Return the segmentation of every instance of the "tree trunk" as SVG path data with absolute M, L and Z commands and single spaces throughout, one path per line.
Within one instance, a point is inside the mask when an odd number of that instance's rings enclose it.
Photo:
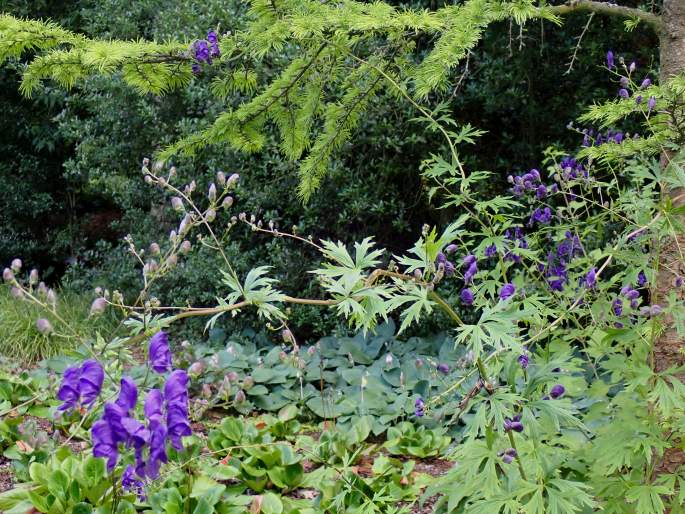
M 664 82 L 673 76 L 685 71 L 685 0 L 664 0 L 660 38 L 660 82 Z M 653 297 L 653 303 L 665 303 L 669 293 L 674 287 L 676 276 L 685 277 L 685 263 L 681 257 L 681 249 L 685 255 L 685 234 L 679 234 L 662 245 L 659 255 L 657 282 Z M 672 366 L 684 364 L 685 356 L 682 352 L 685 348 L 685 340 L 678 335 L 673 324 L 673 320 L 670 316 L 665 319 L 666 324 L 664 331 L 656 342 L 654 349 L 654 366 L 656 371 L 662 371 Z M 685 453 L 675 448 L 666 452 L 656 472 L 675 472 L 680 466 L 685 464 Z M 663 193 L 673 196 L 680 195 L 685 191 L 679 190 L 672 190 Z M 661 165 L 667 164 L 668 156 L 664 154 Z M 685 380 L 685 375 L 680 379 Z M 680 204 L 685 203 L 681 199 Z

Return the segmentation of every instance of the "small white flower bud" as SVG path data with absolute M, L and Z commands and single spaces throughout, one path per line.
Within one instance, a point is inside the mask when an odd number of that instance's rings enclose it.
M 20 288 L 16 287 L 12 287 L 10 291 L 11 294 L 13 298 L 18 299 L 22 299 L 24 295 L 22 290 Z
M 34 269 L 31 270 L 29 277 L 29 281 L 30 285 L 34 285 L 38 284 L 39 280 L 39 275 L 38 270 L 34 268 Z
M 245 402 L 246 398 L 246 397 L 245 393 L 241 390 L 239 390 L 236 394 L 234 398 L 234 403 L 239 404 Z
M 38 285 L 37 290 L 38 294 L 42 296 L 46 296 L 48 291 L 48 289 L 45 283 L 41 281 Z
M 294 337 L 292 333 L 289 329 L 286 328 L 282 330 L 281 335 L 282 338 L 284 342 L 289 343 L 295 342 Z
M 150 175 L 146 175 L 144 179 L 145 183 L 149 185 L 153 184 L 153 180 L 151 176 Z
M 90 310 L 90 316 L 94 316 L 103 314 L 106 309 L 107 305 L 107 300 L 103 297 L 98 297 L 92 302 Z
M 159 244 L 155 242 L 154 242 L 150 245 L 149 250 L 150 254 L 154 256 L 159 255 L 161 251 Z
M 173 242 L 176 240 L 177 236 L 177 234 L 175 230 L 173 230 L 170 232 L 169 239 L 172 243 Z
M 167 184 L 167 179 L 164 177 L 159 177 L 158 182 L 160 187 L 165 187 Z
M 185 209 L 183 204 L 183 200 L 179 197 L 172 197 L 171 200 L 171 204 L 173 209 L 177 212 L 184 212 Z
M 387 354 L 385 358 L 385 362 L 388 366 L 392 365 L 393 361 L 393 357 L 392 354 Z
M 206 221 L 211 223 L 212 222 L 215 220 L 216 216 L 216 212 L 215 210 L 210 208 L 206 211 L 205 216 Z
M 102 296 L 104 291 L 102 287 L 98 286 L 94 289 L 95 294 L 98 296 Z
M 14 275 L 11 269 L 6 267 L 3 271 L 3 280 L 8 283 L 14 281 Z
M 173 254 L 169 256 L 166 261 L 168 267 L 174 267 L 176 266 L 178 262 L 178 258 L 176 254 Z
M 200 375 L 205 371 L 206 367 L 205 363 L 202 361 L 195 361 L 188 369 L 188 374 L 196 376 Z
M 188 240 L 184 240 L 181 245 L 181 250 L 184 255 L 186 255 L 190 252 L 192 248 L 192 244 Z
M 21 260 L 17 258 L 15 258 L 11 263 L 11 269 L 14 273 L 18 273 L 21 269 L 23 264 Z
M 190 184 L 188 185 L 188 189 L 190 193 L 194 192 L 197 186 L 195 180 L 192 180 Z
M 229 196 L 227 196 L 223 199 L 222 206 L 225 210 L 226 209 L 230 208 L 233 204 L 233 197 Z
M 203 384 L 202 389 L 202 396 L 206 398 L 211 398 L 213 393 L 212 394 L 212 389 L 210 384 Z
M 169 171 L 169 177 L 170 179 L 176 176 L 177 172 L 177 170 L 175 166 L 172 166 Z
M 44 335 L 49 335 L 53 330 L 52 326 L 48 320 L 44 318 L 41 318 L 36 321 L 36 327 L 39 332 Z
M 178 232 L 182 237 L 190 229 L 190 225 L 191 219 L 190 215 L 186 215 L 181 222 L 179 226 Z
M 164 164 L 163 161 L 157 161 L 153 163 L 153 170 L 157 173 L 161 172 L 163 168 Z
M 216 187 L 214 183 L 211 183 L 209 189 L 208 194 L 208 198 L 211 202 L 215 202 L 217 193 Z
M 48 289 L 48 290 L 46 294 L 46 298 L 49 304 L 53 306 L 55 306 L 57 302 L 57 298 L 56 294 L 53 289 Z
M 143 157 L 142 166 L 145 167 L 149 167 L 150 161 L 150 159 L 146 157 L 144 159 Z
M 216 180 L 219 185 L 223 187 L 226 183 L 226 177 L 224 172 L 223 171 L 219 171 L 216 175 Z
M 239 174 L 235 173 L 234 172 L 227 180 L 227 188 L 231 188 L 235 187 L 240 178 Z

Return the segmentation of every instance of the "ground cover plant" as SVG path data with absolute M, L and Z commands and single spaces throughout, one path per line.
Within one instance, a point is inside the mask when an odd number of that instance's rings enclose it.
M 163 239 L 124 238 L 139 284 L 135 295 L 102 285 L 81 317 L 65 315 L 55 293 L 16 257 L 2 274 L 21 321 L 27 320 L 53 351 L 34 350 L 28 357 L 49 357 L 28 370 L 0 375 L 0 442 L 13 485 L 0 495 L 0 511 L 11 513 L 152 512 L 175 513 L 436 512 L 499 513 L 680 512 L 683 502 L 683 361 L 680 343 L 684 329 L 682 234 L 683 196 L 683 60 L 685 9 L 667 0 L 659 12 L 586 0 L 562 5 L 475 0 L 425 11 L 382 4 L 252 1 L 243 31 L 211 29 L 192 41 L 98 41 L 45 22 L 0 15 L 0 58 L 25 60 L 20 90 L 29 96 L 50 79 L 67 88 L 93 75 L 117 76 L 140 94 L 162 95 L 212 73 L 211 92 L 226 103 L 223 113 L 140 162 L 141 193 L 162 199 L 160 210 L 174 222 Z M 478 42 L 487 25 L 510 20 L 512 29 L 537 20 L 561 24 L 561 17 L 577 10 L 626 18 L 626 29 L 646 24 L 661 38 L 660 72 L 610 48 L 599 63 L 616 96 L 591 105 L 566 128 L 577 136 L 574 148 L 548 147 L 533 169 L 510 171 L 503 192 L 493 192 L 494 173 L 471 164 L 463 157 L 488 135 L 473 125 L 457 123 L 445 104 L 434 100 L 449 87 L 453 70 Z M 413 122 L 439 143 L 417 170 L 426 199 L 442 214 L 440 223 L 424 223 L 405 247 L 386 249 L 371 234 L 356 241 L 330 240 L 281 224 L 277 212 L 251 212 L 242 207 L 242 184 L 250 175 L 211 169 L 197 173 L 180 158 L 200 161 L 207 145 L 225 145 L 242 152 L 260 152 L 270 137 L 277 137 L 283 158 L 298 163 L 298 200 L 310 201 L 325 183 L 333 155 L 344 152 L 362 117 L 374 114 L 374 100 L 382 91 L 413 111 Z M 318 265 L 302 272 L 316 294 L 300 296 L 274 277 L 273 265 L 237 269 L 226 250 L 240 229 L 265 240 L 288 240 L 317 256 Z M 196 305 L 181 297 L 162 303 L 156 289 L 190 267 L 200 251 L 214 255 L 211 273 L 220 286 L 207 305 Z M 329 312 L 348 327 L 318 341 L 301 338 L 292 306 Z M 427 322 L 441 328 L 428 338 L 409 335 Z M 251 315 L 253 330 L 238 330 L 234 320 Z M 190 320 L 201 323 L 201 330 L 178 329 Z

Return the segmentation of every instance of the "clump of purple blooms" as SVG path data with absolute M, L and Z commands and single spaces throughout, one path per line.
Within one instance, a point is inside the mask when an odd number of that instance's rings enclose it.
M 166 334 L 160 331 L 151 338 L 149 346 L 149 362 L 152 370 L 160 374 L 170 372 L 162 389 L 152 389 L 146 394 L 143 407 L 146 425 L 135 418 L 135 409 L 138 403 L 138 388 L 133 379 L 125 376 L 121 378 L 119 395 L 115 401 L 105 403 L 102 417 L 91 428 L 94 456 L 106 458 L 108 472 L 113 471 L 119 459 L 121 449 L 134 449 L 136 467 L 128 466 L 122 476 L 122 488 L 134 491 L 141 497 L 144 478 L 157 478 L 161 464 L 167 462 L 167 442 L 178 451 L 183 451 L 182 437 L 192 435 L 189 420 L 188 374 L 183 370 L 172 370 L 171 354 Z M 101 391 L 104 378 L 104 370 L 96 360 L 87 360 L 79 367 L 70 367 L 65 370 L 57 397 L 65 402 L 59 407 L 59 411 L 91 406 Z
M 507 229 L 504 234 L 506 239 L 510 242 L 514 248 L 526 249 L 529 247 L 528 242 L 521 227 L 514 227 L 513 230 Z M 521 257 L 512 251 L 513 249 L 506 252 L 504 256 L 504 260 L 509 260 L 518 263 L 521 261 Z
M 509 183 L 514 184 L 510 191 L 517 197 L 523 196 L 527 192 L 534 193 L 536 198 L 540 200 L 546 197 L 549 192 L 554 193 L 558 192 L 558 187 L 556 184 L 546 185 L 542 182 L 540 172 L 536 169 L 532 169 L 528 172 L 521 175 L 509 175 L 507 179 Z
M 523 432 L 524 427 L 521 421 L 521 414 L 518 414 L 511 418 L 505 418 L 504 423 L 504 428 L 505 432 L 513 431 L 518 432 Z
M 193 43 L 192 48 L 193 56 L 196 62 L 192 63 L 192 71 L 195 75 L 201 72 L 201 64 L 212 64 L 212 59 L 220 56 L 221 54 L 218 44 L 218 38 L 216 33 L 214 30 L 210 30 L 207 35 L 207 39 L 198 40 Z
M 548 253 L 547 258 L 547 264 L 539 263 L 538 268 L 544 275 L 551 289 L 555 291 L 562 291 L 564 287 L 569 281 L 568 274 L 568 267 L 574 258 L 582 255 L 582 246 L 578 237 L 567 231 L 564 240 L 558 244 L 555 250 Z

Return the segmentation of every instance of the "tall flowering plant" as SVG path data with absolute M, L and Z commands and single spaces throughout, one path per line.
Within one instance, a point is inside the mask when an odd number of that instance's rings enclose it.
M 148 367 L 164 379 L 163 387 L 147 389 L 142 406 L 143 421 L 139 421 L 139 387 L 131 377 L 123 376 L 120 381 L 118 395 L 115 401 L 105 401 L 101 417 L 92 424 L 91 433 L 93 456 L 106 459 L 106 469 L 110 474 L 114 473 L 122 455 L 129 451 L 133 452 L 135 464 L 127 464 L 121 476 L 121 484 L 125 490 L 135 490 L 142 497 L 145 482 L 156 479 L 160 473 L 160 467 L 168 461 L 168 446 L 179 452 L 184 450 L 182 438 L 192 434 L 189 419 L 188 375 L 185 370 L 177 369 L 172 371 L 172 357 L 166 332 L 158 331 L 150 340 L 148 348 Z M 87 360 L 79 367 L 70 367 L 65 370 L 57 397 L 63 401 L 57 412 L 68 411 L 72 409 L 92 407 L 103 389 L 104 371 L 102 365 L 94 360 Z

